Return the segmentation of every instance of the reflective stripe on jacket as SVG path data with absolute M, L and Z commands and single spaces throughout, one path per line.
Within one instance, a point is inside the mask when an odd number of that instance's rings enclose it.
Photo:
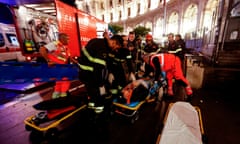
M 98 58 L 95 58 L 91 56 L 85 47 L 82 48 L 83 55 L 87 58 L 90 63 L 94 63 L 99 64 L 105 66 L 106 66 L 106 61 L 102 59 Z M 79 63 L 78 66 L 79 64 L 79 66 L 82 70 L 89 71 L 93 72 L 94 71 L 94 67 L 89 64 L 90 65 L 86 64 Z
M 150 57 L 150 64 L 155 70 L 155 67 L 153 63 L 153 58 L 158 57 L 159 62 L 162 68 L 164 67 L 164 54 L 157 54 Z
M 101 65 L 106 66 L 106 61 L 102 59 L 92 57 L 88 52 L 86 49 L 87 48 L 82 48 L 83 54 L 87 57 L 90 62 L 96 63 Z

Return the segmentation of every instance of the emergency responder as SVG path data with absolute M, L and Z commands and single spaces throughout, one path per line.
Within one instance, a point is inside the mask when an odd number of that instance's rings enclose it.
M 118 97 L 123 87 L 124 87 L 131 81 L 128 79 L 135 79 L 132 62 L 132 57 L 127 46 L 128 40 L 126 35 L 122 35 L 123 41 L 123 47 L 119 49 L 113 49 L 109 54 L 109 62 L 108 69 L 110 74 L 109 75 L 109 81 L 111 89 L 111 93 L 113 96 L 113 98 Z
M 47 62 L 49 65 L 60 64 L 66 64 L 69 62 L 70 54 L 68 50 L 67 46 L 69 42 L 69 36 L 65 33 L 59 33 L 58 38 L 58 40 L 56 41 L 51 42 L 41 47 L 40 47 L 39 51 L 42 56 Z M 61 81 L 56 81 L 56 82 L 52 96 L 53 99 L 67 96 L 67 91 L 68 91 L 70 86 L 70 82 L 67 78 L 63 78 L 63 80 Z
M 186 74 L 186 66 L 185 57 L 185 53 L 187 53 L 186 45 L 184 40 L 182 38 L 180 34 L 176 34 L 175 36 L 175 40 L 177 47 L 179 51 L 174 54 L 179 57 L 181 61 L 182 67 L 182 69 L 184 73 L 185 76 Z
M 142 58 L 143 48 L 144 48 L 142 43 L 142 39 L 141 36 L 136 36 L 136 47 L 137 51 L 136 60 L 136 72 L 138 72 L 140 68 L 140 66 L 143 62 Z
M 175 40 L 178 48 L 180 51 L 179 51 L 175 54 L 180 57 L 179 58 L 181 59 L 182 63 L 184 59 L 184 55 L 187 51 L 186 50 L 186 46 L 185 42 L 182 38 L 180 34 L 176 34 L 175 36 Z
M 128 35 L 128 42 L 127 46 L 132 57 L 133 62 L 134 72 L 135 72 L 137 67 L 136 63 L 137 57 L 137 49 L 136 45 L 135 32 L 134 31 L 130 31 Z
M 135 48 L 136 47 L 136 43 L 135 34 L 132 30 L 130 33 L 129 31 L 128 38 L 128 47 L 131 46 L 133 46 Z
M 145 54 L 156 53 L 158 53 L 159 49 L 158 45 L 153 41 L 153 39 L 152 35 L 148 34 L 147 34 L 145 38 L 146 44 L 143 50 Z
M 183 70 L 184 74 L 185 75 L 186 75 L 185 68 L 184 55 L 183 51 L 185 50 L 185 45 L 184 41 L 178 40 L 178 37 L 175 41 L 174 36 L 174 34 L 173 33 L 169 33 L 168 36 L 168 53 L 171 53 L 179 57 L 181 61 L 181 66 Z M 177 37 L 179 36 L 181 35 L 177 35 Z
M 183 52 L 183 48 L 185 48 L 185 43 L 184 45 L 182 44 L 181 44 L 174 39 L 174 35 L 175 34 L 171 33 L 169 34 L 168 35 L 168 53 L 171 53 L 179 57 L 182 62 L 183 62 L 184 57 Z
M 105 87 L 105 86 L 107 82 L 108 72 L 107 68 L 108 53 L 112 50 L 121 48 L 123 45 L 123 40 L 121 36 L 119 35 L 113 35 L 110 39 L 107 35 L 107 37 L 101 38 L 95 38 L 90 40 L 85 47 L 82 48 L 81 55 L 78 60 L 80 69 L 80 80 L 84 83 L 90 98 L 89 100 L 88 107 L 93 109 L 97 113 L 102 113 L 104 109 L 104 105 L 105 97 L 103 97 L 107 95 L 107 91 Z
M 165 53 L 158 53 L 160 54 L 155 54 L 145 55 L 144 58 L 143 58 L 146 63 L 146 64 L 150 64 L 154 69 L 155 75 L 154 77 L 155 81 L 163 81 L 161 80 L 164 76 L 163 77 L 163 72 L 165 72 L 167 80 L 168 88 L 168 94 L 169 96 L 173 96 L 174 95 L 172 87 L 173 86 L 173 82 L 172 81 L 174 77 L 176 81 L 182 82 L 183 86 L 185 86 L 185 90 L 187 95 L 188 95 L 188 100 L 190 100 L 192 96 L 192 92 L 193 93 L 190 85 L 188 81 L 184 76 L 181 67 L 181 62 L 179 58 L 173 54 Z

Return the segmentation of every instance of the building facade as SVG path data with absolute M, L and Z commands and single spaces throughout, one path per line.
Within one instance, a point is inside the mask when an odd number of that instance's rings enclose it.
M 235 50 L 239 50 L 240 32 L 239 18 L 240 14 L 239 10 L 240 0 L 90 0 L 80 1 L 78 0 L 75 2 L 82 6 L 80 8 L 103 20 L 108 23 L 123 26 L 125 35 L 126 34 L 138 26 L 143 26 L 151 29 L 151 33 L 155 39 L 160 41 L 165 39 L 166 34 L 170 33 L 181 34 L 187 43 L 187 47 L 201 53 L 215 63 L 219 63 L 219 57 L 224 57 L 218 55 L 228 53 L 226 50 L 233 46 Z

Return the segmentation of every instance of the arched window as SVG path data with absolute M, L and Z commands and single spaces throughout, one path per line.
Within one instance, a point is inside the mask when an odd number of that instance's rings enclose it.
M 189 35 L 189 33 L 191 37 L 196 37 L 196 33 L 197 19 L 197 12 L 198 10 L 197 5 L 193 4 L 192 4 L 190 5 L 189 5 L 184 14 L 183 23 L 182 32 L 184 35 L 187 34 Z
M 172 12 L 169 18 L 168 25 L 168 32 L 166 33 L 172 33 L 177 34 L 178 32 L 178 22 L 179 16 L 177 12 L 173 12 L 173 14 Z

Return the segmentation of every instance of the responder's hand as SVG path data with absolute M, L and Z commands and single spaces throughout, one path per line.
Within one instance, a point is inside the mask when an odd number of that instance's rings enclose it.
M 114 80 L 115 79 L 113 74 L 111 72 L 108 77 L 108 80 L 111 85 Z
M 153 85 L 152 86 L 149 91 L 150 93 L 150 95 L 154 95 L 156 93 L 160 86 L 159 87 L 159 82 L 158 81 L 154 81 Z
M 100 94 L 101 96 L 106 94 L 106 91 L 105 86 L 101 86 L 103 87 L 99 87 Z
M 158 84 L 160 84 L 159 81 L 154 81 L 153 87 L 157 89 L 161 86 Z
M 166 79 L 162 78 L 160 80 L 162 86 L 166 86 L 167 84 L 167 83 Z
M 145 72 L 145 64 L 143 64 L 140 66 L 140 70 L 144 72 Z
M 136 79 L 135 75 L 131 72 L 130 75 L 130 79 L 129 77 L 130 81 L 135 81 Z

